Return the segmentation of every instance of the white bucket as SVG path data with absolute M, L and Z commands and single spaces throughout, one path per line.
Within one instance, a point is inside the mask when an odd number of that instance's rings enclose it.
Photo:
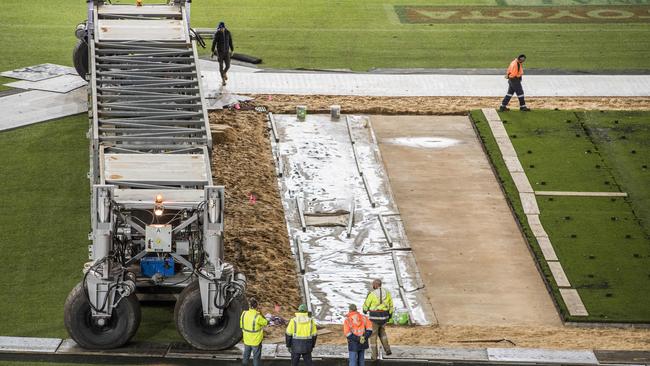
M 340 105 L 331 105 L 330 107 L 331 119 L 336 120 L 338 120 L 340 117 L 341 108 Z

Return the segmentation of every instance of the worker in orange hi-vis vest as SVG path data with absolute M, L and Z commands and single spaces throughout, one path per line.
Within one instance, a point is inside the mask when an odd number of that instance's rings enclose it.
M 505 76 L 508 80 L 508 90 L 506 96 L 505 96 L 499 109 L 501 112 L 510 110 L 507 106 L 514 93 L 516 93 L 519 100 L 520 108 L 521 111 L 531 111 L 525 104 L 524 92 L 521 83 L 524 72 L 523 68 L 523 64 L 526 59 L 526 55 L 521 54 L 510 63 Z

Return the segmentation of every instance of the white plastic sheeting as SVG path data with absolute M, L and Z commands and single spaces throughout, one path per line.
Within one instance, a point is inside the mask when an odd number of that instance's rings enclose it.
M 283 171 L 278 179 L 293 250 L 300 268 L 304 268 L 303 285 L 314 316 L 323 323 L 338 323 L 342 321 L 350 304 L 355 304 L 360 308 L 369 290 L 373 279 L 380 278 L 393 297 L 397 313 L 408 312 L 413 323 L 425 325 L 435 323 L 432 309 L 422 289 L 423 285 L 396 206 L 392 196 L 387 175 L 382 162 L 376 141 L 367 117 L 351 116 L 332 121 L 329 116 L 308 115 L 305 121 L 299 121 L 294 115 L 274 115 L 278 141 L 272 139 L 274 153 L 280 162 L 277 166 Z M 352 210 L 354 218 L 348 238 L 348 226 L 306 226 L 304 215 L 346 211 Z

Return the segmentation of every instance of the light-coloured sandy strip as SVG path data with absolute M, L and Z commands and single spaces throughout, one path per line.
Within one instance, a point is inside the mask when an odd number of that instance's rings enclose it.
M 627 197 L 627 192 L 585 192 L 563 191 L 535 191 L 535 195 L 540 196 L 565 196 L 588 197 Z

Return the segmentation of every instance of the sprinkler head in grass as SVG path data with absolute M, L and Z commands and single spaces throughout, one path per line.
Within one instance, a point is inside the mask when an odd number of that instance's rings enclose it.
M 632 257 L 636 258 L 640 258 L 641 256 L 637 253 L 636 253 L 632 255 L 634 256 Z
M 528 154 L 532 154 L 533 153 L 532 150 L 528 150 L 527 152 Z
M 632 154 L 636 154 L 636 150 L 631 150 L 631 152 Z
M 575 137 L 579 138 L 582 136 L 580 134 L 576 134 Z
M 551 197 L 549 198 L 548 199 L 549 203 L 550 202 L 554 201 L 554 199 L 555 198 Z
M 569 118 L 568 120 L 567 118 L 566 123 L 571 123 L 572 122 Z
M 630 239 L 633 237 L 629 234 L 626 234 L 625 237 L 626 239 Z
M 594 278 L 594 275 L 592 274 L 588 274 L 587 277 L 590 278 Z
M 647 169 L 647 165 L 642 165 L 642 169 Z
M 502 120 L 502 123 L 508 123 L 508 121 L 506 120 Z
M 586 151 L 587 154 L 591 154 L 593 152 L 589 149 L 587 150 Z
M 573 238 L 577 238 L 577 235 L 575 234 L 571 234 L 571 236 L 569 237 Z
M 565 215 L 564 220 L 569 221 L 567 220 L 571 220 L 571 217 L 570 216 L 566 216 Z
M 626 138 L 625 134 L 624 136 L 623 134 L 620 138 L 620 139 L 625 140 Z
M 613 297 L 613 294 L 611 293 L 607 293 L 606 292 L 605 297 Z
M 555 111 L 559 111 L 559 108 L 554 108 Z
M 593 255 L 589 255 L 588 258 L 593 260 L 593 259 L 597 258 Z
M 546 182 L 545 181 L 541 181 L 540 184 L 542 185 L 546 185 Z
M 535 168 L 535 165 L 531 165 L 533 164 L 529 165 L 530 168 Z
M 618 220 L 617 217 L 613 216 L 609 218 L 612 220 L 610 221 L 617 221 Z
M 611 202 L 615 202 L 618 200 L 615 198 L 611 198 L 610 200 Z
M 600 113 L 604 113 L 604 110 L 600 110 Z
M 518 135 L 514 134 L 510 136 L 512 137 L 510 138 L 514 138 L 513 139 L 518 137 L 516 136 Z
M 610 185 L 610 182 L 609 181 L 605 181 L 604 184 L 606 185 Z
M 618 124 L 619 122 L 619 120 L 614 120 L 614 124 Z

